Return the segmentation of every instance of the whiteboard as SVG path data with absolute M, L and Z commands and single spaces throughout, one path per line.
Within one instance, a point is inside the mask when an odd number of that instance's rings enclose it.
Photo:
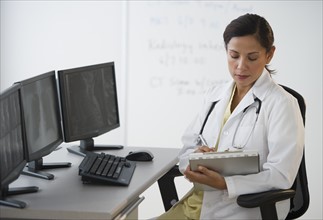
M 275 40 L 285 42 L 284 49 L 292 54 L 295 44 L 289 34 L 287 42 L 284 36 L 278 34 L 288 34 L 287 28 L 295 29 L 295 25 L 304 24 L 312 19 L 306 16 L 298 16 L 307 12 L 307 5 L 303 2 L 273 2 L 191 1 L 144 1 L 140 2 L 129 2 L 128 15 L 128 70 L 127 77 L 128 81 L 127 90 L 127 140 L 129 145 L 144 145 L 160 147 L 181 147 L 181 136 L 185 129 L 199 109 L 205 90 L 212 85 L 228 81 L 230 77 L 228 72 L 222 34 L 227 24 L 233 19 L 245 13 L 256 13 L 262 15 L 268 20 L 277 36 Z M 294 38 L 305 38 L 298 33 Z M 281 52 L 279 46 L 277 50 L 278 57 Z M 274 58 L 273 68 L 277 68 Z M 285 62 L 279 69 L 287 66 Z M 288 64 L 294 66 L 291 59 Z M 289 18 L 292 22 L 287 23 Z
M 228 72 L 222 34 L 227 24 L 233 19 L 245 13 L 256 13 L 267 18 L 275 33 L 277 49 L 271 67 L 282 72 L 282 77 L 278 74 L 277 79 L 295 89 L 302 90 L 302 70 L 295 64 L 299 61 L 303 63 L 306 68 L 310 67 L 313 57 L 296 57 L 295 50 L 296 44 L 300 51 L 307 50 L 313 40 L 321 41 L 319 36 L 315 39 L 310 39 L 305 33 L 313 33 L 312 38 L 317 32 L 316 26 L 310 25 L 318 21 L 320 15 L 319 2 L 315 5 L 297 1 L 277 2 L 266 2 L 246 1 L 242 2 L 222 1 L 130 1 L 128 5 L 127 78 L 127 145 L 138 145 L 162 147 L 181 147 L 181 136 L 188 125 L 198 111 L 202 102 L 204 91 L 212 85 L 228 81 L 230 77 Z M 318 57 L 320 52 L 316 50 Z

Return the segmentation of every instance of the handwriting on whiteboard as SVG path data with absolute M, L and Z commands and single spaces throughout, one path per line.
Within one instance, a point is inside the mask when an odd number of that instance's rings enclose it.
M 150 78 L 150 88 L 153 89 L 157 90 L 162 89 L 167 89 L 171 90 L 174 95 L 183 96 L 199 96 L 204 94 L 206 90 L 212 86 L 213 86 L 225 83 L 229 80 L 222 79 L 224 80 L 220 80 L 216 79 L 210 80 L 210 78 L 206 78 L 206 77 L 191 79 L 187 79 L 174 76 L 174 77 L 173 77 L 154 76 Z

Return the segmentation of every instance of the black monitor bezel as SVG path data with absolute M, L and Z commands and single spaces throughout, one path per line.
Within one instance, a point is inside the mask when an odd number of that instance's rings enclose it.
M 16 92 L 18 93 L 18 98 L 20 107 L 21 125 L 21 129 L 22 145 L 23 160 L 19 161 L 15 167 L 14 167 L 4 178 L 0 172 L 0 183 L 1 191 L 5 188 L 7 188 L 9 184 L 18 179 L 21 173 L 21 172 L 27 163 L 25 155 L 25 140 L 23 137 L 23 121 L 21 107 L 22 107 L 20 93 L 20 85 L 12 85 L 12 86 L 2 92 L 0 98 L 1 100 L 11 95 Z
M 20 91 L 21 91 L 22 114 L 23 118 L 24 131 L 26 131 L 26 127 L 24 119 L 24 100 L 23 96 L 24 92 L 24 86 L 43 79 L 48 78 L 52 78 L 55 91 L 53 95 L 55 100 L 54 100 L 57 105 L 56 112 L 58 127 L 59 128 L 58 133 L 59 137 L 55 140 L 47 145 L 48 146 L 43 146 L 42 148 L 37 150 L 38 151 L 32 152 L 30 151 L 31 145 L 30 147 L 27 140 L 28 138 L 26 132 L 24 132 L 25 134 L 26 152 L 26 158 L 27 162 L 31 162 L 37 160 L 38 160 L 54 151 L 62 142 L 63 144 L 63 134 L 61 124 L 61 120 L 60 109 L 58 93 L 57 83 L 55 71 L 53 70 L 27 79 L 19 82 L 16 82 L 21 85 Z
M 120 127 L 120 119 L 118 102 L 117 87 L 116 79 L 115 68 L 114 62 L 106 62 L 108 63 L 103 63 L 85 66 L 74 68 L 62 70 L 58 70 L 58 81 L 60 94 L 60 98 L 62 118 L 63 134 L 65 142 L 70 142 L 89 139 L 99 136 L 119 127 Z M 116 115 L 117 113 L 117 123 L 112 126 L 106 126 L 100 130 L 97 130 L 97 132 L 89 132 L 86 134 L 80 134 L 76 136 L 71 137 L 70 130 L 69 128 L 72 126 L 69 120 L 69 115 L 73 114 L 69 110 L 68 104 L 69 100 L 66 94 L 69 92 L 65 77 L 68 74 L 76 74 L 80 72 L 89 71 L 105 67 L 112 67 L 114 84 L 116 108 L 117 110 Z

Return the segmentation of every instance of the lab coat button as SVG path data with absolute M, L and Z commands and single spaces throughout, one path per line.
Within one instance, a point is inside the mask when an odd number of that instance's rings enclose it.
M 224 131 L 223 134 L 225 135 L 229 135 L 229 131 Z

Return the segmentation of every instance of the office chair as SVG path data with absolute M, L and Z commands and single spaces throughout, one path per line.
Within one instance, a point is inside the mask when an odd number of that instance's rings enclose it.
M 251 208 L 260 207 L 262 219 L 274 220 L 278 218 L 275 204 L 280 201 L 290 199 L 290 210 L 286 218 L 287 219 L 293 219 L 298 218 L 304 214 L 307 210 L 309 205 L 309 196 L 305 160 L 305 149 L 298 172 L 298 173 L 291 189 L 287 189 L 275 190 L 251 194 L 242 195 L 238 196 L 237 201 L 238 205 L 245 208 Z M 158 181 L 158 183 L 164 206 L 166 212 L 168 210 L 178 201 L 178 197 L 174 180 L 175 177 L 182 176 L 177 165 L 176 165 L 164 175 Z M 298 101 L 304 125 L 305 127 L 305 117 L 306 107 L 304 99 L 299 93 L 288 87 L 281 85 L 284 89 L 295 97 Z

